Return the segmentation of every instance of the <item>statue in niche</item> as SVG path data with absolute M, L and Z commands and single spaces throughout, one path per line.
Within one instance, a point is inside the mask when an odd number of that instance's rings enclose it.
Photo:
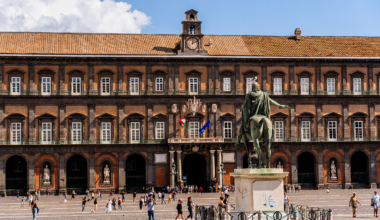
M 49 185 L 50 183 L 50 168 L 49 170 L 48 165 L 46 165 L 44 169 L 43 179 L 43 183 L 46 185 Z
M 110 183 L 110 170 L 108 166 L 109 165 L 105 165 L 104 172 L 103 171 L 104 175 L 104 183 Z
M 282 166 L 281 161 L 278 161 L 277 167 L 275 168 L 281 168 L 282 170 L 283 166 L 283 164 Z
M 333 180 L 337 179 L 337 171 L 335 163 L 335 160 L 332 160 L 331 163 L 330 167 L 331 179 L 335 179 Z

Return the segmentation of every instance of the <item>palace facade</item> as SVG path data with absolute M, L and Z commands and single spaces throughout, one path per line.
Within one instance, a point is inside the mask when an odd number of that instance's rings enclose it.
M 274 127 L 274 136 L 272 144 L 272 167 L 281 167 L 289 173 L 286 182 L 321 188 L 328 185 L 332 188 L 368 187 L 376 188 L 380 181 L 380 37 L 301 37 L 301 29 L 296 29 L 294 36 L 237 36 L 203 35 L 196 10 L 186 11 L 181 35 L 46 33 L 0 33 L 0 193 L 4 195 L 16 190 L 33 192 L 38 189 L 55 193 L 63 193 L 70 189 L 111 190 L 118 191 L 146 186 L 162 187 L 175 184 L 186 177 L 187 183 L 207 188 L 214 183 L 233 184 L 233 178 L 228 175 L 235 169 L 248 166 L 244 146 L 233 145 L 241 122 L 241 107 L 255 77 L 260 85 L 260 89 L 267 92 L 279 103 L 289 105 L 291 109 L 270 108 Z M 197 131 L 210 119 L 210 127 L 202 134 Z M 196 109 L 189 107 L 194 98 L 200 102 Z M 185 127 L 181 127 L 180 119 L 186 119 Z M 225 170 L 224 176 L 220 171 L 222 162 Z M 104 175 L 107 166 L 109 177 Z

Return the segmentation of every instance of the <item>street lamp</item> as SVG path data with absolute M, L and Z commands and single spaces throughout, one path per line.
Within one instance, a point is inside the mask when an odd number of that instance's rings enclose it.
M 224 170 L 224 165 L 222 161 L 220 165 L 221 169 L 219 170 L 218 168 L 218 174 L 222 174 L 222 191 L 224 187 L 224 175 L 226 172 L 225 168 Z
M 178 170 L 176 170 L 176 165 L 174 161 L 172 164 L 172 172 L 169 173 L 174 176 L 174 184 L 173 182 L 174 186 L 172 187 L 176 186 L 176 180 L 175 182 L 176 178 L 176 177 L 178 174 Z

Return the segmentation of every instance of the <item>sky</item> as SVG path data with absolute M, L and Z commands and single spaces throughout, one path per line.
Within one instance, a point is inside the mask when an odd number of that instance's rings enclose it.
M 302 36 L 380 36 L 380 0 L 217 0 L 98 0 L 0 0 L 0 31 L 65 32 L 108 33 L 174 34 L 181 34 L 181 23 L 185 18 L 184 12 L 190 9 L 198 10 L 198 18 L 202 23 L 202 34 L 235 35 L 260 35 L 283 36 L 293 35 L 295 28 L 301 28 Z

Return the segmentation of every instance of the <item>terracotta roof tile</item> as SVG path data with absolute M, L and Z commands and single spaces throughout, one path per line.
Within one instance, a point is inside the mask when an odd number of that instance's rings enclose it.
M 113 55 L 175 55 L 177 46 L 181 40 L 181 35 L 157 35 L 135 34 L 91 34 L 69 33 L 36 33 L 2 32 L 0 35 L 0 54 L 40 54 Z M 273 36 L 247 36 L 205 35 L 203 40 L 205 48 L 210 55 L 231 56 L 274 56 L 305 57 L 380 57 L 380 37 L 314 37 L 302 36 L 300 41 L 295 41 L 293 37 Z M 213 42 L 212 48 L 208 45 L 211 38 Z

